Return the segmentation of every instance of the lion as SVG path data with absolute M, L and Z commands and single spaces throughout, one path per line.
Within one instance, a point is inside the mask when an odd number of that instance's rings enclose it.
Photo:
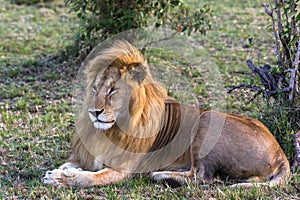
M 104 185 L 117 183 L 132 177 L 137 173 L 148 175 L 155 181 L 172 180 L 179 182 L 197 181 L 211 184 L 216 177 L 241 181 L 240 185 L 265 184 L 269 186 L 284 185 L 290 176 L 290 168 L 289 163 L 281 147 L 267 128 L 259 121 L 252 118 L 202 109 L 190 106 L 183 106 L 176 100 L 168 96 L 167 92 L 152 76 L 148 65 L 145 59 L 138 49 L 126 41 L 121 40 L 116 42 L 109 48 L 103 51 L 90 62 L 85 72 L 87 79 L 86 96 L 76 124 L 76 133 L 72 141 L 71 152 L 68 161 L 57 169 L 47 171 L 43 179 L 43 183 L 55 186 L 73 186 L 88 187 L 98 185 Z

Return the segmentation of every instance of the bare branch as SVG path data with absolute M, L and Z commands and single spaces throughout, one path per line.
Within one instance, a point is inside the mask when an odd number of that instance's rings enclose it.
M 276 0 L 274 0 L 276 7 L 277 24 L 278 28 L 278 33 L 280 41 L 284 50 L 284 52 L 283 56 L 286 56 L 286 58 L 281 57 L 281 61 L 283 62 L 279 63 L 283 65 L 289 64 L 287 65 L 290 66 L 291 58 L 291 54 L 290 49 L 288 43 L 287 37 L 283 34 L 283 29 L 281 13 L 280 6 L 284 6 L 284 2 L 281 0 L 280 0 L 281 4 Z M 284 62 L 285 61 L 289 62 L 288 63 Z M 286 19 L 287 21 L 288 23 L 288 19 Z M 285 10 L 284 13 L 285 15 Z
M 293 144 L 295 148 L 295 151 L 296 153 L 294 162 L 292 166 L 292 171 L 295 172 L 297 167 L 299 167 L 300 163 L 300 131 L 298 131 L 293 137 Z
M 295 76 L 296 72 L 295 74 L 295 69 L 289 69 L 291 70 L 291 74 L 289 87 L 290 87 L 289 99 L 291 102 L 294 98 L 294 91 L 295 85 L 294 87 L 295 81 L 296 76 L 295 78 Z
M 297 51 L 295 56 L 294 65 L 294 67 L 296 68 L 292 69 L 291 68 L 284 71 L 286 73 L 290 72 L 288 73 L 292 74 L 290 76 L 289 89 L 290 87 L 289 100 L 291 101 L 293 100 L 299 91 L 298 90 L 298 77 L 297 79 L 298 73 L 299 62 L 300 52 L 300 41 L 299 39 L 298 44 Z
M 44 59 L 40 60 L 40 63 L 43 64 L 48 62 L 54 60 L 60 56 L 57 55 L 53 55 L 55 56 L 51 56 Z
M 250 69 L 260 77 L 262 85 L 266 87 L 268 90 L 272 90 L 273 89 L 273 86 L 272 81 L 268 77 L 268 75 L 266 75 L 266 71 L 259 68 L 254 65 L 251 60 L 248 60 L 246 61 Z M 274 86 L 275 87 L 274 89 L 276 89 L 276 86 Z
M 261 90 L 263 89 L 258 86 L 254 86 L 247 84 L 239 84 L 241 85 L 234 86 L 228 89 L 227 92 L 228 93 L 230 93 L 234 90 L 244 88 L 251 89 L 253 91 L 259 91 L 257 92 L 263 91 Z
M 297 28 L 295 21 L 295 16 L 292 16 L 291 19 L 291 23 L 292 33 L 295 35 L 299 34 L 298 33 L 297 29 L 296 26 Z M 295 11 L 296 5 L 294 1 L 292 1 L 290 8 L 290 12 L 293 13 Z
M 250 89 L 252 91 L 257 91 L 257 93 L 256 94 L 252 96 L 250 100 L 245 103 L 248 104 L 254 100 L 255 99 L 262 93 L 265 92 L 263 89 L 258 86 L 254 86 L 246 84 L 239 84 L 241 85 L 233 86 L 233 87 L 228 89 L 227 92 L 227 93 L 231 93 L 234 90 L 244 88 Z
M 255 66 L 251 60 L 247 60 L 247 63 L 252 72 L 259 76 L 261 82 L 261 86 L 245 84 L 242 84 L 235 86 L 232 87 L 227 90 L 227 93 L 231 93 L 234 90 L 244 88 L 250 89 L 252 91 L 257 91 L 257 93 L 246 103 L 249 103 L 254 100 L 257 96 L 263 93 L 265 97 L 271 97 L 277 95 L 281 93 L 290 93 L 291 89 L 290 85 L 287 87 L 283 88 L 283 89 L 279 88 L 279 82 L 280 82 L 285 78 L 281 75 L 277 74 L 272 74 L 270 70 L 271 70 L 271 65 L 270 67 L 267 63 L 263 66 L 259 66 L 259 67 Z M 286 73 L 290 72 L 293 73 L 294 69 L 289 69 L 284 72 Z M 264 88 L 260 87 L 263 86 Z
M 273 10 L 272 7 L 270 11 L 268 8 L 270 6 L 268 4 L 264 4 L 265 13 L 271 17 L 273 17 Z
M 283 9 L 283 14 L 284 12 L 283 16 L 285 17 L 285 21 L 288 22 L 289 22 L 289 17 L 286 9 L 284 8 Z M 285 4 L 283 0 L 280 0 L 281 6 L 284 7 L 284 5 Z M 289 35 L 288 38 L 292 37 L 291 36 L 291 34 L 289 31 L 288 34 Z
M 297 79 L 299 71 L 299 67 L 300 51 L 300 38 L 298 41 L 298 45 L 296 54 L 294 62 L 295 78 L 295 83 L 294 81 L 295 87 L 295 91 L 298 92 L 299 92 L 298 83 L 298 77 Z
M 278 32 L 280 35 L 283 31 L 283 28 L 281 20 L 281 12 L 279 6 L 280 8 L 280 5 L 278 1 L 276 0 L 274 0 L 275 6 L 276 8 L 275 13 L 276 11 L 277 20 Z
M 264 4 L 265 13 L 271 17 L 272 21 L 272 26 L 274 35 L 274 39 L 276 46 L 276 54 L 278 61 L 279 64 L 283 63 L 282 62 L 282 60 L 280 50 L 280 46 L 278 36 L 276 29 L 275 20 L 273 14 L 273 10 L 272 6 L 270 11 L 268 8 L 269 6 L 268 4 Z M 276 0 L 275 1 L 275 5 L 277 5 L 277 4 Z
M 295 71 L 295 87 L 296 95 L 300 94 L 299 93 L 299 87 L 298 78 L 300 70 L 299 68 L 300 56 L 300 38 L 298 41 L 298 46 L 295 58 L 294 64 L 295 68 L 294 67 Z M 298 32 L 300 35 L 300 26 Z

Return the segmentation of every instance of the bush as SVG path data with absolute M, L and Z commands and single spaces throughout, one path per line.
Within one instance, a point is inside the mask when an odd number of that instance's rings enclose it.
M 66 4 L 70 6 L 72 11 L 76 13 L 81 22 L 80 27 L 81 27 L 78 39 L 82 41 L 88 42 L 90 46 L 94 46 L 98 42 L 121 32 L 142 27 L 147 27 L 152 24 L 156 27 L 166 25 L 180 32 L 186 32 L 190 34 L 193 32 L 199 32 L 204 35 L 210 27 L 208 16 L 210 12 L 210 8 L 206 6 L 193 13 L 190 13 L 189 9 L 185 6 L 183 2 L 179 0 L 124 0 L 126 1 L 117 0 L 65 0 Z
M 293 134 L 297 132 L 297 129 L 300 129 L 300 95 L 299 91 L 300 73 L 299 67 L 300 47 L 300 11 L 297 5 L 300 1 L 300 0 L 279 1 L 275 0 L 274 2 L 274 6 L 265 5 L 265 11 L 267 15 L 269 15 L 272 21 L 271 28 L 274 38 L 276 48 L 277 66 L 271 66 L 267 64 L 263 66 L 256 66 L 249 60 L 246 62 L 256 77 L 248 81 L 255 84 L 242 84 L 229 89 L 229 92 L 239 88 L 249 88 L 256 93 L 250 101 L 251 101 L 259 95 L 265 96 L 267 107 L 264 109 L 262 118 L 265 124 L 269 127 L 281 144 L 289 157 L 292 158 L 294 153 L 293 142 Z

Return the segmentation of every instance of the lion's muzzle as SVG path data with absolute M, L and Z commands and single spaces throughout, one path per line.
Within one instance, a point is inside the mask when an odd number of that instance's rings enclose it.
M 115 122 L 115 119 L 112 113 L 108 112 L 104 112 L 106 111 L 103 109 L 89 109 L 88 112 L 89 112 L 89 116 L 93 123 L 95 128 L 103 130 L 106 130 L 112 127 Z

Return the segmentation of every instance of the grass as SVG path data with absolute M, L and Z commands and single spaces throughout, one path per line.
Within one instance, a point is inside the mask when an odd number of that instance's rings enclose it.
M 76 61 L 63 56 L 62 52 L 74 42 L 74 34 L 78 29 L 78 22 L 63 4 L 62 0 L 58 0 L 31 5 L 16 5 L 4 0 L 0 0 L 0 137 L 0 199 L 156 199 L 291 199 L 300 199 L 299 192 L 293 185 L 300 185 L 299 171 L 292 179 L 289 185 L 283 188 L 268 188 L 230 189 L 221 183 L 210 186 L 195 185 L 191 184 L 180 188 L 171 188 L 151 182 L 147 177 L 138 176 L 134 179 L 114 185 L 84 189 L 76 188 L 55 188 L 43 185 L 40 181 L 46 170 L 55 168 L 62 164 L 68 158 L 71 137 L 75 130 L 74 123 L 76 117 L 72 110 L 72 81 L 76 75 L 79 65 Z M 211 1 L 204 0 L 199 3 L 195 1 L 189 2 L 191 6 L 201 6 L 201 4 L 210 4 L 213 10 L 214 19 L 213 28 L 206 36 L 194 36 L 199 43 L 205 48 L 206 52 L 221 72 L 226 87 L 240 82 L 243 78 L 237 71 L 249 72 L 244 61 L 250 59 L 262 63 L 274 63 L 272 36 L 265 31 L 269 19 L 264 14 L 260 1 L 222 0 Z M 248 96 L 226 96 L 225 111 L 235 112 L 258 116 L 261 105 L 256 102 L 245 106 L 242 101 Z M 200 97 L 205 95 L 205 87 L 201 85 L 194 88 Z M 253 44 L 249 44 L 248 39 L 253 37 Z M 200 84 L 204 82 L 196 80 Z

